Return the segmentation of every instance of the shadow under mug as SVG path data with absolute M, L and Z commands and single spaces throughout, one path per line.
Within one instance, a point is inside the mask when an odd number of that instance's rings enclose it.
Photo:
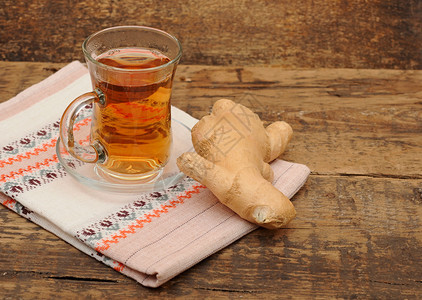
M 182 53 L 181 45 L 175 37 L 161 30 L 142 26 L 119 26 L 102 30 L 88 37 L 83 43 L 82 48 L 89 71 L 93 88 L 92 92 L 85 93 L 72 101 L 63 114 L 60 124 L 60 135 L 61 141 L 68 152 L 80 161 L 96 164 L 97 171 L 118 179 L 129 180 L 153 181 L 159 177 L 169 158 L 172 140 L 171 129 L 171 93 L 174 74 Z M 92 104 L 92 115 L 89 145 L 82 145 L 75 141 L 74 127 L 82 112 Z

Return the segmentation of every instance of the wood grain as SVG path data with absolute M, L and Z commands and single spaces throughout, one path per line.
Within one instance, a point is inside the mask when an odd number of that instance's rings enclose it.
M 420 230 L 422 223 L 422 113 L 422 71 L 327 69 L 303 70 L 286 70 L 280 67 L 220 67 L 181 65 L 178 69 L 174 87 L 173 104 L 198 118 L 208 113 L 213 103 L 220 98 L 230 98 L 255 110 L 267 124 L 281 118 L 293 125 L 295 135 L 284 159 L 310 165 L 312 173 L 306 184 L 293 199 L 298 215 L 285 229 L 274 231 L 259 229 L 189 269 L 158 289 L 148 289 L 73 248 L 53 235 L 0 206 L 0 295 L 4 298 L 52 298 L 58 295 L 66 299 L 83 298 L 143 298 L 224 299 L 230 298 L 263 299 L 298 298 L 303 299 L 417 299 L 422 297 L 422 235 Z M 4 101 L 59 69 L 64 64 L 46 63 L 0 62 L 0 101 Z
M 175 105 L 199 118 L 209 113 L 210 108 L 217 99 L 226 97 L 248 106 L 260 115 L 267 123 L 281 119 L 291 123 L 295 133 L 290 146 L 284 156 L 288 160 L 305 162 L 316 174 L 347 174 L 377 176 L 402 176 L 421 179 L 422 156 L 420 154 L 422 143 L 422 96 L 420 84 L 422 80 L 422 71 L 355 70 L 345 69 L 323 70 L 284 70 L 280 68 L 256 68 L 250 67 L 238 68 L 187 66 L 180 70 L 180 77 L 185 80 L 176 84 L 173 97 Z
M 143 25 L 157 27 L 172 33 L 181 40 L 184 49 L 183 64 L 256 66 L 261 65 L 276 65 L 289 68 L 367 68 L 422 69 L 422 5 L 420 0 L 357 0 L 353 1 L 337 0 L 264 1 L 242 0 L 229 1 L 217 0 L 162 1 L 140 0 L 110 1 L 62 0 L 49 1 L 35 0 L 3 0 L 0 10 L 0 59 L 10 61 L 67 62 L 76 59 L 82 59 L 81 44 L 88 35 L 103 28 L 120 25 Z

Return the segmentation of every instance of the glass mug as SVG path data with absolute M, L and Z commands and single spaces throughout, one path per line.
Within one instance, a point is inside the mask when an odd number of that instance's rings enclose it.
M 169 159 L 172 141 L 171 130 L 171 106 L 170 102 L 173 79 L 182 52 L 180 43 L 175 37 L 161 30 L 140 26 L 119 26 L 102 30 L 88 37 L 83 43 L 82 48 L 89 71 L 93 88 L 92 92 L 85 93 L 72 101 L 63 114 L 60 124 L 60 139 L 67 151 L 76 158 L 87 163 L 94 163 L 97 172 L 119 179 L 149 181 L 158 178 Z M 84 146 L 75 142 L 73 130 L 78 114 L 92 103 L 93 107 L 89 146 Z

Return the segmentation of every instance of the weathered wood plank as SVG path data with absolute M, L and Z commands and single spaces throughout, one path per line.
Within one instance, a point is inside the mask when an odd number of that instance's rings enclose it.
M 288 160 L 306 163 L 316 174 L 365 174 L 373 176 L 407 176 L 413 178 L 421 178 L 422 160 L 422 89 L 419 83 L 422 82 L 422 72 L 416 71 L 330 69 L 310 70 L 284 70 L 280 68 L 237 68 L 186 66 L 179 69 L 178 78 L 183 80 L 175 84 L 173 103 L 198 118 L 208 114 L 211 106 L 219 98 L 226 97 L 248 106 L 260 115 L 267 123 L 282 119 L 290 123 L 295 132 L 292 142 L 284 156 Z
M 143 0 L 109 1 L 75 1 L 61 0 L 51 1 L 3 0 L 0 12 L 0 59 L 11 61 L 30 61 L 65 62 L 82 58 L 81 44 L 88 35 L 103 28 L 119 25 L 144 25 L 156 27 L 173 33 L 181 40 L 184 49 L 183 64 L 225 65 L 276 65 L 287 67 L 317 68 L 322 67 L 417 69 L 422 69 L 422 6 L 419 0 L 334 1 L 330 0 L 298 1 L 256 1 L 238 0 L 229 2 L 220 0 L 194 1 L 178 1 L 164 0 L 159 2 Z

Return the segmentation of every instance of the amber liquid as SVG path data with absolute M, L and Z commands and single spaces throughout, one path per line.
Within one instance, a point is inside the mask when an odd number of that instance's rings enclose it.
M 101 143 L 107 151 L 107 159 L 100 167 L 109 174 L 119 178 L 131 178 L 135 179 L 144 177 L 162 168 L 169 159 L 171 143 L 171 109 L 170 102 L 172 78 L 174 70 L 167 74 L 152 72 L 125 72 L 114 70 L 101 71 L 93 79 L 95 87 L 99 87 L 106 97 L 106 106 L 95 103 L 91 133 L 91 138 Z M 169 62 L 169 58 L 159 53 L 143 49 L 116 49 L 99 56 L 98 61 L 106 65 L 128 70 L 139 70 L 159 66 Z

